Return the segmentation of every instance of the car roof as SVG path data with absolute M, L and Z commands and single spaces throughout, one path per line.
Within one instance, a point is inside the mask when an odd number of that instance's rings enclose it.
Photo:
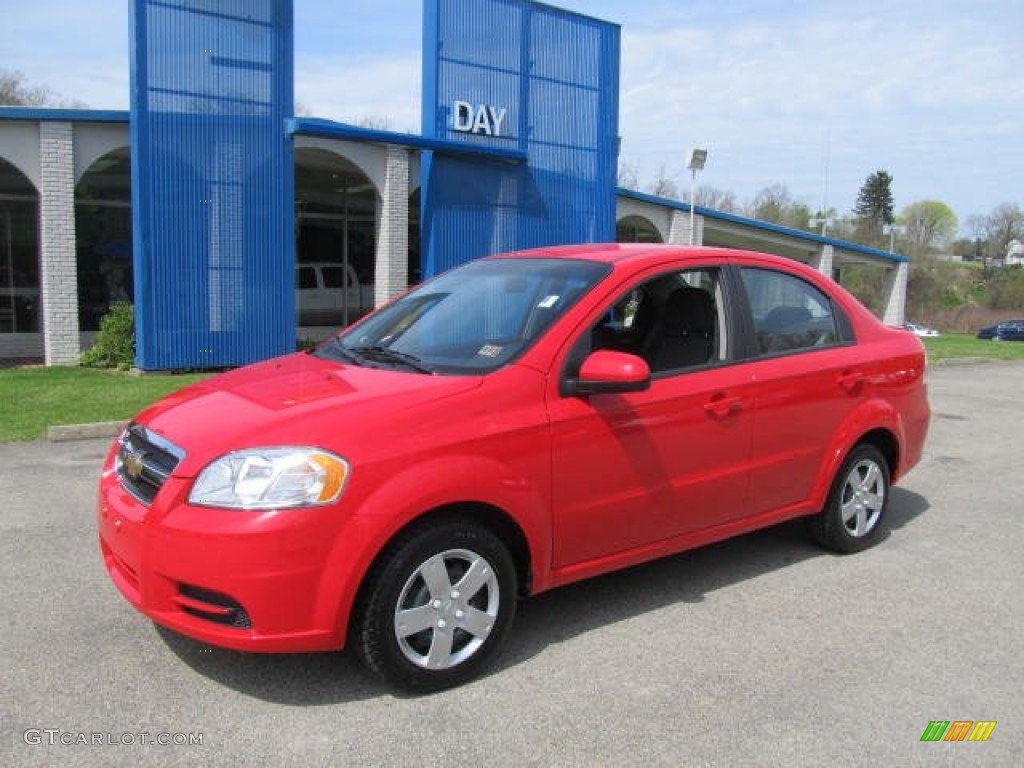
M 690 246 L 656 243 L 590 243 L 573 245 L 544 247 L 495 255 L 489 258 L 513 258 L 520 259 L 557 258 L 581 260 L 612 264 L 658 257 L 687 258 L 697 261 L 710 257 L 725 258 L 745 255 L 790 261 L 782 258 L 760 253 L 739 251 L 731 249 L 702 246 Z
M 582 260 L 611 265 L 617 270 L 643 269 L 665 263 L 692 262 L 695 267 L 705 265 L 710 261 L 729 262 L 746 266 L 780 268 L 800 274 L 813 281 L 828 278 L 809 265 L 795 259 L 761 252 L 709 246 L 693 246 L 657 243 L 592 243 L 564 246 L 553 246 L 493 255 L 488 259 L 535 259 L 548 258 Z

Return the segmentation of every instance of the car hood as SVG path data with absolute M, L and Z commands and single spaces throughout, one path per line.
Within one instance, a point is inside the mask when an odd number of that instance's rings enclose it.
M 186 455 L 173 474 L 182 477 L 192 477 L 212 460 L 230 451 L 259 446 L 292 445 L 316 446 L 351 456 L 370 435 L 379 436 L 382 429 L 406 411 L 477 388 L 482 377 L 437 376 L 348 365 L 319 358 L 304 352 L 245 367 L 193 384 L 161 400 L 141 413 L 136 420 L 183 449 Z

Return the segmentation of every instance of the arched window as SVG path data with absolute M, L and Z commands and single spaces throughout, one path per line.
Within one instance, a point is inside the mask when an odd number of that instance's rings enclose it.
M 12 164 L 0 158 L 0 333 L 34 333 L 39 331 L 41 322 L 39 260 L 39 213 L 38 194 L 31 181 Z
M 347 324 L 374 308 L 374 291 L 378 191 L 372 182 L 355 164 L 335 153 L 320 148 L 296 148 L 295 156 L 296 306 L 299 326 L 341 326 Z
M 622 243 L 662 243 L 663 239 L 654 224 L 645 217 L 637 215 L 631 215 L 623 218 L 616 223 L 616 241 Z
M 98 331 L 100 320 L 114 301 L 133 301 L 132 213 L 131 204 L 131 165 L 129 148 L 123 147 L 112 151 L 97 159 L 84 173 L 75 188 L 75 220 L 79 321 L 81 331 Z

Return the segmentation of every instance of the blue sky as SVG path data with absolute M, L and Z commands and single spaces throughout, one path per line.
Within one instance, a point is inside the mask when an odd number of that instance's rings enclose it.
M 795 199 L 817 209 L 824 201 L 828 176 L 828 205 L 848 213 L 866 176 L 881 168 L 891 173 L 897 210 L 922 199 L 942 200 L 957 212 L 965 235 L 968 216 L 988 213 L 1000 203 L 1024 203 L 1024 4 L 1018 0 L 816 0 L 689 0 L 562 0 L 553 4 L 621 24 L 623 33 L 620 120 L 623 159 L 638 166 L 642 185 L 654 181 L 661 168 L 686 188 L 685 152 L 691 145 L 706 145 L 711 155 L 700 182 L 734 192 L 743 203 L 766 185 L 785 184 Z M 392 129 L 418 131 L 420 105 L 422 0 L 296 0 L 296 98 L 315 116 L 352 121 L 368 116 L 386 117 Z M 128 0 L 31 0 L 0 0 L 0 67 L 22 71 L 33 82 L 97 108 L 128 108 Z

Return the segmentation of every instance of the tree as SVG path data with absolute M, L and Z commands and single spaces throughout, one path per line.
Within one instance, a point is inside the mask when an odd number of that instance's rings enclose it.
M 639 168 L 638 164 L 620 160 L 617 175 L 617 186 L 621 188 L 637 191 L 639 190 Z
M 674 176 L 668 174 L 665 166 L 663 163 L 659 169 L 658 176 L 653 185 L 648 186 L 648 192 L 653 195 L 665 198 L 680 199 L 679 190 L 675 180 Z
M 9 106 L 84 108 L 85 104 L 77 100 L 70 100 L 54 93 L 45 86 L 29 86 L 25 75 L 18 71 L 11 71 L 0 68 L 0 105 Z
M 899 218 L 903 228 L 902 238 L 909 248 L 911 257 L 921 256 L 933 250 L 941 250 L 949 248 L 958 231 L 958 220 L 951 208 L 942 202 L 933 200 L 927 200 L 914 203 L 906 207 Z
M 970 261 L 981 260 L 983 253 L 983 242 L 979 239 L 965 238 L 961 238 L 954 241 L 951 246 L 952 253 L 962 261 Z
M 751 218 L 757 219 L 768 223 L 783 224 L 786 210 L 794 203 L 791 194 L 786 186 L 779 184 L 775 184 L 760 190 L 754 197 L 748 211 Z
M 739 213 L 740 209 L 734 193 L 728 190 L 722 190 L 712 186 L 704 185 L 698 185 L 696 195 L 696 205 L 723 212 L 730 213 Z
M 15 71 L 0 70 L 0 105 L 17 106 L 40 106 L 46 101 L 47 93 L 46 89 L 40 87 L 32 88 L 25 85 L 26 78 L 23 73 Z
M 894 221 L 893 211 L 892 176 L 882 169 L 868 176 L 859 193 L 854 212 L 858 218 L 857 235 L 865 245 L 879 246 L 883 243 L 886 226 L 892 225 Z
M 968 221 L 968 226 L 982 245 L 983 257 L 999 259 L 1005 259 L 1011 242 L 1015 240 L 1024 242 L 1024 212 L 1018 204 L 1005 203 L 996 207 L 988 216 L 972 216 Z
M 798 229 L 808 230 L 811 211 L 807 205 L 794 201 L 790 192 L 786 186 L 780 184 L 776 184 L 762 189 L 757 193 L 748 209 L 748 216 L 766 222 Z
M 1024 270 L 1018 268 L 997 270 L 988 284 L 989 294 L 989 306 L 994 309 L 1019 311 L 1024 310 Z
M 359 127 L 370 130 L 385 131 L 391 130 L 391 120 L 387 116 L 379 115 L 366 115 L 359 118 L 356 124 Z

